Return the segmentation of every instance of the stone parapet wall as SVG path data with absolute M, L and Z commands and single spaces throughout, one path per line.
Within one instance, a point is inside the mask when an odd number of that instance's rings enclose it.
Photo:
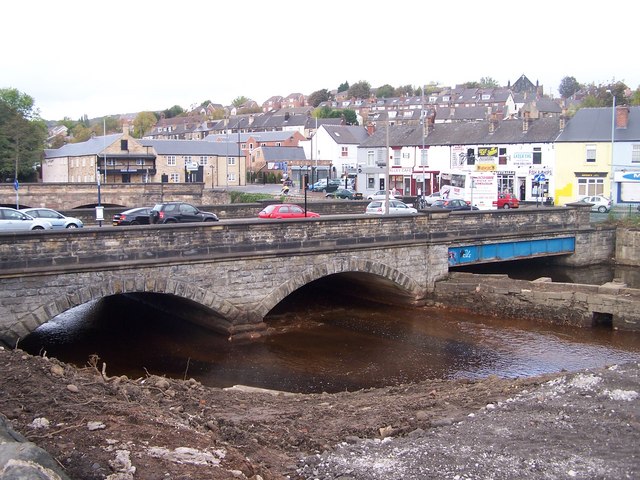
M 610 283 L 600 286 L 551 282 L 548 278 L 535 281 L 515 280 L 505 275 L 478 275 L 457 272 L 450 274 L 447 280 L 437 282 L 433 294 L 428 296 L 427 303 L 444 305 L 479 314 L 501 317 L 527 319 L 540 322 L 583 327 L 590 327 L 600 324 L 609 324 L 616 329 L 634 331 L 640 331 L 640 289 L 627 288 L 624 284 Z
M 615 253 L 615 262 L 622 265 L 636 266 L 640 266 L 640 229 L 637 228 L 633 229 L 619 227 L 616 232 Z

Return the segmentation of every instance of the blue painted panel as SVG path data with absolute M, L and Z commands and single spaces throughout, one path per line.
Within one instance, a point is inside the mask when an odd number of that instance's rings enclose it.
M 509 242 L 503 242 L 494 244 L 476 245 L 472 245 L 461 247 L 451 247 L 448 251 L 448 262 L 450 266 L 470 264 L 482 262 L 514 260 L 545 255 L 572 253 L 575 251 L 575 237 Z

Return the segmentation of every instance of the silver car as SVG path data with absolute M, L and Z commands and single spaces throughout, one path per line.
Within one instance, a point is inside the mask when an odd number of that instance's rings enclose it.
M 389 200 L 389 214 L 402 215 L 412 215 L 417 213 L 417 210 L 410 205 L 408 205 L 401 201 L 393 199 Z M 381 215 L 385 214 L 385 200 L 375 200 L 368 204 L 365 213 L 368 214 L 372 214 Z
M 77 228 L 81 228 L 84 226 L 82 221 L 78 218 L 65 216 L 61 213 L 49 208 L 28 208 L 19 210 L 34 218 L 42 219 L 51 223 L 54 229 Z
M 43 230 L 48 230 L 52 229 L 52 224 L 49 222 L 42 219 L 35 219 L 29 215 L 12 208 L 4 207 L 0 207 L 0 232 L 10 231 Z

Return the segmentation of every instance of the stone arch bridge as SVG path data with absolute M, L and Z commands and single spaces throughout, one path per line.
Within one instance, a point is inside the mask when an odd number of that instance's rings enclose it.
M 196 303 L 213 312 L 206 326 L 234 338 L 258 336 L 265 330 L 264 317 L 278 303 L 300 287 L 333 274 L 342 274 L 377 288 L 393 290 L 418 306 L 433 292 L 436 282 L 448 276 L 450 250 L 467 245 L 482 245 L 529 240 L 536 242 L 571 237 L 576 247 L 572 252 L 553 253 L 560 262 L 577 265 L 600 263 L 612 256 L 611 231 L 590 226 L 588 207 L 466 213 L 430 212 L 410 217 L 388 216 L 338 215 L 288 221 L 232 220 L 208 224 L 159 225 L 132 227 L 93 227 L 69 231 L 26 232 L 0 235 L 0 341 L 11 346 L 44 323 L 66 310 L 90 301 L 120 293 L 157 293 L 174 295 Z M 552 253 L 534 252 L 538 256 Z

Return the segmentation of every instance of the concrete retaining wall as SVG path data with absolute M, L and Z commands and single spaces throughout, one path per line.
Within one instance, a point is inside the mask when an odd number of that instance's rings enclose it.
M 619 227 L 616 232 L 615 245 L 615 262 L 622 265 L 640 266 L 640 229 L 625 228 Z

